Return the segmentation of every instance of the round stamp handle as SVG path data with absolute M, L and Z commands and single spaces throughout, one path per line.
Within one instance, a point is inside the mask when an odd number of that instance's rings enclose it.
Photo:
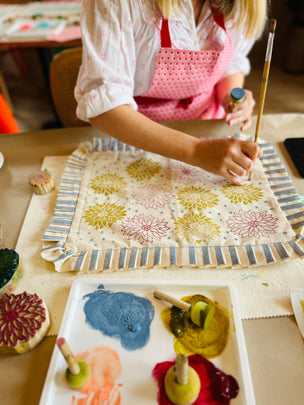
M 77 360 L 74 356 L 68 344 L 65 339 L 61 337 L 57 340 L 57 344 L 67 363 L 70 371 L 73 375 L 78 375 L 80 372 L 80 367 Z
M 189 376 L 188 375 L 188 358 L 186 355 L 182 354 L 178 354 L 176 357 L 175 365 L 176 371 L 176 377 L 178 384 L 183 385 L 187 384 Z
M 191 305 L 170 295 L 162 291 L 156 289 L 153 292 L 154 297 L 157 298 L 164 300 L 181 309 L 186 311 L 190 311 Z

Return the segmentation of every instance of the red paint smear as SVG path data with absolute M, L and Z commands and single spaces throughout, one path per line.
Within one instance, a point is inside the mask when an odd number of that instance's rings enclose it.
M 21 30 L 25 31 L 26 30 L 30 30 L 34 27 L 33 26 L 29 24 L 25 24 L 21 26 L 20 29 Z
M 192 405 L 215 405 L 230 404 L 230 399 L 226 399 L 221 398 L 221 391 L 217 380 L 219 376 L 225 379 L 226 382 L 229 382 L 231 390 L 230 394 L 230 398 L 233 398 L 237 396 L 239 390 L 237 382 L 233 377 L 226 374 L 214 366 L 214 364 L 201 356 L 197 355 L 188 356 L 189 364 L 198 373 L 201 383 L 201 390 L 197 399 Z M 158 363 L 154 368 L 152 374 L 158 385 L 159 390 L 158 395 L 158 403 L 161 405 L 172 405 L 172 403 L 167 397 L 164 386 L 164 377 L 169 368 L 175 364 L 175 361 L 165 361 L 167 362 Z

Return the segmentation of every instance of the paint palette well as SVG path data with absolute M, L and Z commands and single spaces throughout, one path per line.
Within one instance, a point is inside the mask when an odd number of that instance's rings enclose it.
M 230 316 L 230 333 L 227 346 L 221 355 L 209 360 L 224 372 L 233 376 L 238 382 L 240 389 L 238 396 L 230 402 L 234 405 L 254 405 L 255 402 L 246 348 L 234 284 L 227 282 L 217 282 L 199 283 L 192 281 L 167 282 L 159 280 L 131 280 L 92 278 L 83 278 L 73 282 L 60 330 L 58 335 L 66 339 L 75 355 L 90 360 L 94 378 L 94 388 L 79 392 L 69 388 L 64 379 L 66 363 L 58 348 L 54 349 L 41 398 L 40 405 L 62 404 L 85 405 L 102 396 L 107 396 L 108 404 L 157 404 L 157 385 L 152 376 L 152 371 L 156 364 L 173 359 L 175 355 L 173 342 L 175 337 L 166 329 L 161 318 L 161 313 L 169 304 L 153 297 L 153 289 L 162 290 L 178 298 L 198 294 L 204 295 L 226 309 Z M 117 318 L 122 312 L 123 316 L 117 323 Z M 135 316 L 139 322 L 132 322 Z M 123 328 L 118 327 L 126 322 Z

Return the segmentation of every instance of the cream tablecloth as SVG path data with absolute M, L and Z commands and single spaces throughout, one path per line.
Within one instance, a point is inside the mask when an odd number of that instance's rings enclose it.
M 59 273 L 54 270 L 54 265 L 42 259 L 40 254 L 41 240 L 53 216 L 56 205 L 58 188 L 68 157 L 46 157 L 43 166 L 53 174 L 57 187 L 55 192 L 42 196 L 33 195 L 20 235 L 16 249 L 21 254 L 25 267 L 25 275 L 17 291 L 25 290 L 37 293 L 45 299 L 50 309 L 52 324 L 48 335 L 58 334 L 58 332 L 69 290 L 72 283 L 77 277 L 93 277 L 100 276 L 101 281 L 106 278 L 124 278 L 167 279 L 171 280 L 182 279 L 197 280 L 198 283 L 202 283 L 206 280 L 228 280 L 233 281 L 237 288 L 242 319 L 287 315 L 292 314 L 289 297 L 290 289 L 304 284 L 304 264 L 299 258 L 275 264 L 275 260 L 269 260 L 267 266 L 263 265 L 256 267 L 214 269 L 197 265 L 193 269 L 191 265 L 172 269 L 144 266 L 123 271 L 124 266 L 119 273 L 108 267 L 102 273 L 82 274 L 78 272 L 69 272 Z M 287 200 L 283 204 L 294 204 L 296 197 L 296 204 L 301 204 L 297 195 L 289 201 L 290 194 L 287 193 Z M 296 221 L 293 225 L 298 231 L 301 227 L 298 214 L 294 216 Z M 291 248 L 290 252 L 296 256 L 301 255 L 301 246 L 300 250 Z M 271 175 L 278 178 L 277 167 Z M 264 255 L 264 259 L 274 257 L 274 255 Z M 293 190 L 294 196 L 294 188 L 289 185 L 286 189 Z M 115 270 L 119 270 L 118 266 Z

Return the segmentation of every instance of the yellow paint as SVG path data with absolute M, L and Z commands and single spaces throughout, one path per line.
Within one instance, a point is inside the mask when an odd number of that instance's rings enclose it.
M 227 345 L 230 329 L 230 321 L 229 312 L 215 302 L 202 295 L 197 294 L 182 298 L 182 300 L 192 305 L 200 301 L 206 302 L 206 303 L 215 307 L 215 313 L 209 328 L 205 330 L 195 325 L 191 322 L 189 313 L 184 313 L 185 321 L 184 332 L 181 336 L 177 337 L 174 336 L 174 349 L 177 354 L 182 353 L 186 355 L 195 354 L 201 355 L 207 359 L 210 359 L 218 356 L 223 352 Z M 170 308 L 166 308 L 161 314 L 162 319 L 167 329 L 172 332 L 169 325 L 171 317 L 171 313 Z

